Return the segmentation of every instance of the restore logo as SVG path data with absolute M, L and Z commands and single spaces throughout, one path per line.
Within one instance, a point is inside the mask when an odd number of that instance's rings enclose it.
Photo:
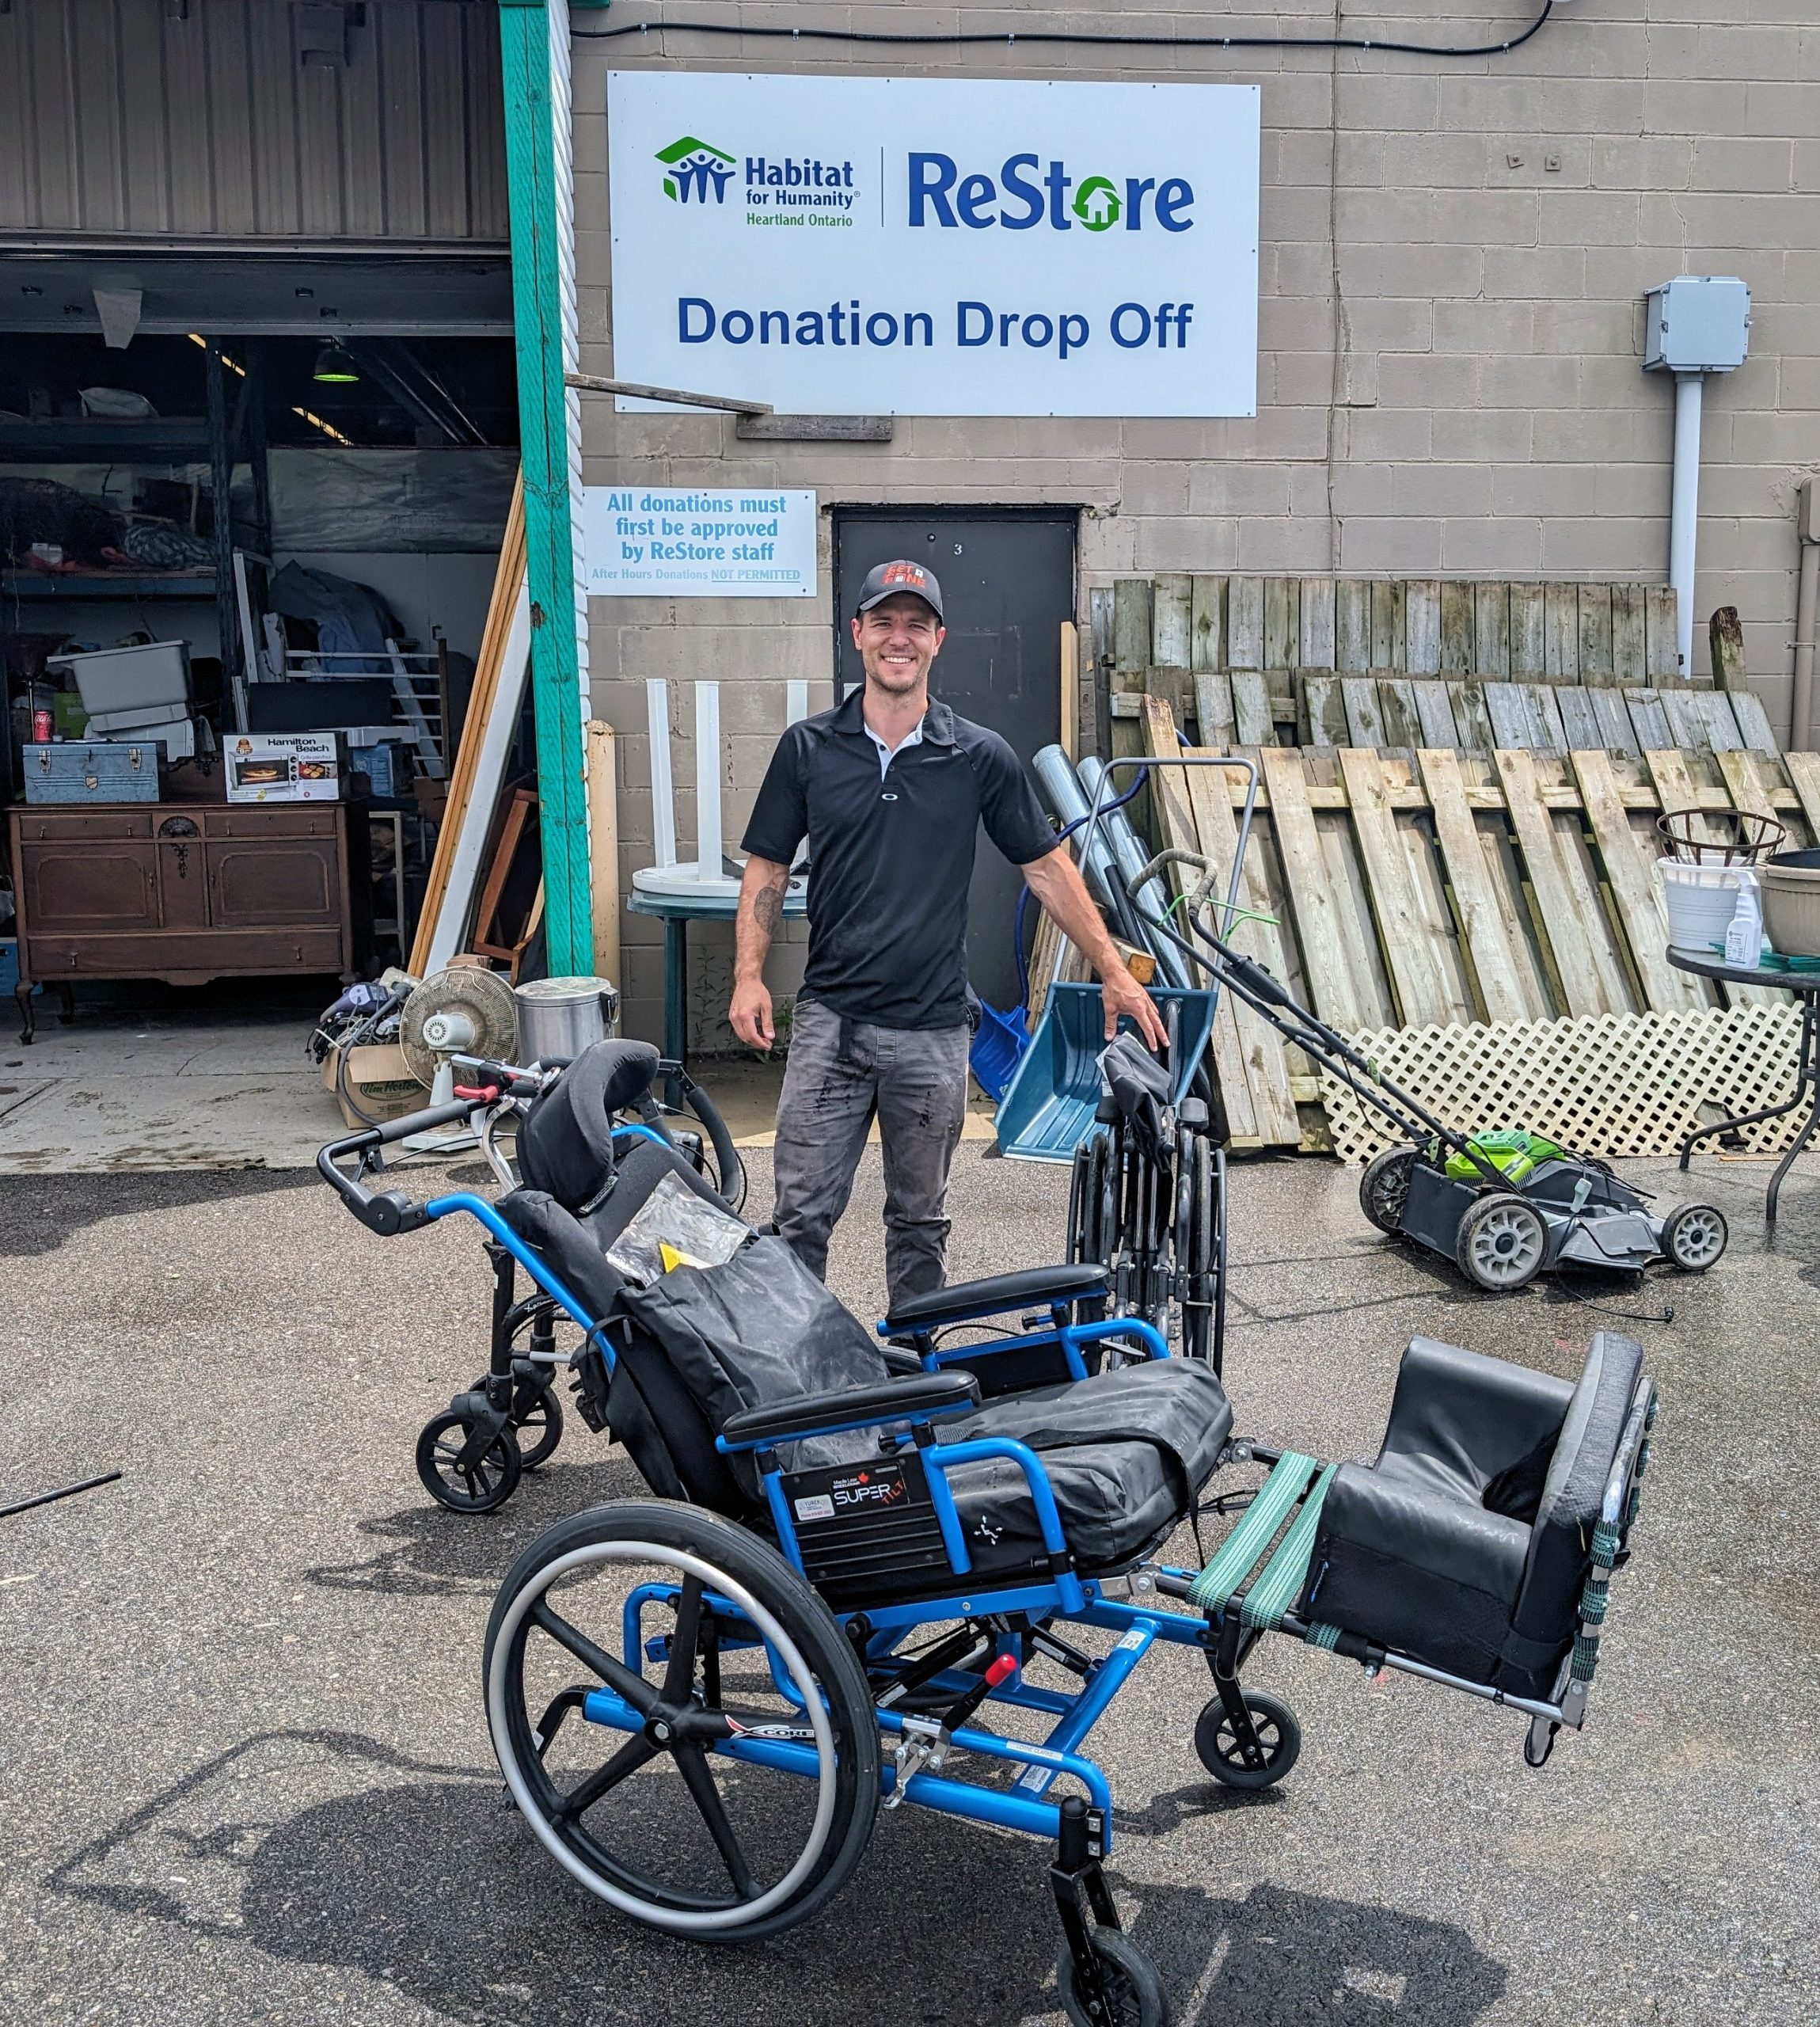
M 658 153 L 655 158 L 668 170 L 661 184 L 664 194 L 674 202 L 708 203 L 711 190 L 714 203 L 722 203 L 736 162 L 734 157 L 693 136 L 684 136 Z

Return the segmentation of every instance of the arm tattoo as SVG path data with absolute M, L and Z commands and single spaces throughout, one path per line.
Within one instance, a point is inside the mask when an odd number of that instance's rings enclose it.
M 783 895 L 781 888 L 768 885 L 759 889 L 754 899 L 753 915 L 755 923 L 768 937 L 774 934 L 783 915 Z

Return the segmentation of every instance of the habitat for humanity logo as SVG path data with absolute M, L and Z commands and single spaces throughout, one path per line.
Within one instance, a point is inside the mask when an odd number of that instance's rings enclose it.
M 722 203 L 735 166 L 735 158 L 692 136 L 684 136 L 659 152 L 655 158 L 667 169 L 662 186 L 665 195 L 674 201 L 708 203 L 711 190 L 715 203 Z

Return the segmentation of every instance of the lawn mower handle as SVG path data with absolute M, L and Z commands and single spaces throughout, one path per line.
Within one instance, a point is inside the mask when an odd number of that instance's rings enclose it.
M 369 1128 L 325 1146 L 317 1154 L 316 1166 L 320 1174 L 335 1188 L 348 1209 L 364 1226 L 382 1237 L 420 1228 L 427 1220 L 423 1209 L 401 1191 L 368 1192 L 356 1178 L 336 1166 L 339 1159 L 353 1154 L 363 1154 L 420 1132 L 467 1120 L 488 1100 L 458 1100 Z

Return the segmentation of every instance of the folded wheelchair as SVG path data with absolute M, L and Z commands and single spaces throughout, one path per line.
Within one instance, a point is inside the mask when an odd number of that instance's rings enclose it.
M 655 1496 L 609 1502 L 554 1526 L 519 1556 L 492 1610 L 482 1670 L 490 1732 L 511 1797 L 552 1857 L 595 1895 L 640 1922 L 706 1941 L 773 1937 L 823 1909 L 854 1872 L 880 1810 L 908 1803 L 1052 1840 L 1062 2007 L 1073 2022 L 1152 2027 L 1168 2016 L 1156 1968 L 1123 1933 L 1100 1866 L 1111 1844 L 1111 1791 L 1085 1741 L 1134 1670 L 1158 1641 L 1199 1650 L 1213 1680 L 1193 1740 L 1207 1772 L 1230 1788 L 1263 1789 L 1289 1772 L 1301 1740 L 1287 1705 L 1242 1683 L 1244 1665 L 1267 1631 L 1445 1684 L 1529 1717 L 1526 1757 L 1540 1765 L 1560 1727 L 1583 1722 L 1613 1572 L 1625 1558 L 1655 1404 L 1636 1344 L 1602 1333 L 1575 1384 L 1419 1337 L 1404 1351 L 1384 1446 L 1370 1466 L 1237 1443 L 1221 1380 L 1139 1318 L 1100 1317 L 1108 1270 L 1092 1262 L 1000 1276 L 914 1299 L 868 1334 L 773 1235 L 743 1230 L 725 1258 L 637 1278 L 620 1269 L 627 1233 L 659 1203 L 728 1215 L 700 1175 L 658 1137 L 614 1133 L 612 1115 L 655 1057 L 633 1044 L 602 1043 L 534 1098 L 518 1133 L 521 1185 L 496 1204 L 459 1192 L 418 1204 L 339 1166 L 421 1124 L 401 1120 L 325 1148 L 320 1165 L 363 1223 L 386 1236 L 465 1213 L 584 1333 L 572 1362 L 584 1402 L 620 1436 Z M 1270 1467 L 1234 1528 L 1199 1570 L 1159 1561 L 1223 1464 Z M 982 1343 L 945 1334 L 997 1316 L 1017 1324 Z

